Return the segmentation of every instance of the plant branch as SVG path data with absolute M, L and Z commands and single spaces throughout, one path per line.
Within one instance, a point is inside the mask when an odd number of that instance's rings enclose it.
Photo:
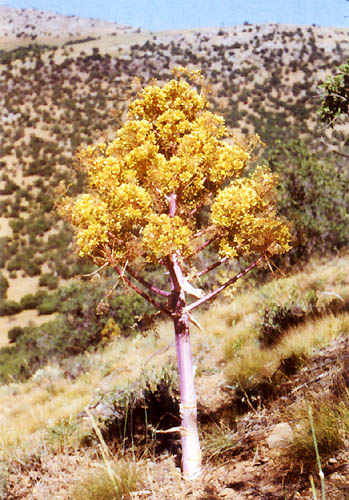
M 169 297 L 170 293 L 155 286 L 145 280 L 141 277 L 136 274 L 131 268 L 127 266 L 126 271 L 136 280 L 151 291 L 151 292 L 155 293 L 164 297 Z
M 195 250 L 194 253 L 197 254 L 203 250 L 207 247 L 214 241 L 216 240 L 217 236 L 216 234 L 215 236 L 214 236 L 206 241 Z
M 189 217 L 195 216 L 194 215 L 198 212 L 199 212 L 203 206 L 204 206 L 207 201 L 211 196 L 211 193 L 207 193 L 209 194 L 195 207 L 189 212 Z
M 170 311 L 162 304 L 156 301 L 146 293 L 140 289 L 137 285 L 133 284 L 124 274 L 124 273 L 117 265 L 113 264 L 113 267 L 116 271 L 120 277 L 121 280 L 128 286 L 135 291 L 154 306 L 157 309 L 163 312 L 169 316 L 172 317 L 172 315 Z
M 193 236 L 193 239 L 197 238 L 201 236 L 214 228 L 214 225 L 211 225 L 202 230 L 197 233 L 196 232 Z
M 202 298 L 194 302 L 185 308 L 184 310 L 186 313 L 190 311 L 204 303 L 214 298 L 226 288 L 234 283 L 239 279 L 245 275 L 264 259 L 264 254 L 257 259 L 253 262 L 246 268 L 222 285 Z
M 228 260 L 228 259 L 229 258 L 225 257 L 216 262 L 210 266 L 202 270 L 198 273 L 197 272 L 196 278 L 198 278 L 208 273 L 218 267 L 222 264 Z
M 176 206 L 177 198 L 176 194 L 172 193 L 169 197 L 169 215 L 170 217 L 174 217 L 176 212 Z

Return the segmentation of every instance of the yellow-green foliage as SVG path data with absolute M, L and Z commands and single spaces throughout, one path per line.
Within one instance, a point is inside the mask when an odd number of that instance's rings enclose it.
M 349 429 L 349 404 L 348 396 L 344 396 L 344 401 L 339 402 L 332 398 L 318 397 L 314 396 L 311 401 L 314 429 L 321 460 L 324 464 L 339 449 L 343 446 L 345 437 Z M 285 450 L 283 459 L 292 464 L 294 468 L 303 468 L 316 469 L 316 457 L 308 411 L 306 403 L 303 401 L 287 411 L 288 417 L 295 421 L 296 429 L 293 440 Z
M 141 475 L 139 468 L 135 464 L 131 464 L 123 461 L 114 463 L 112 467 L 108 469 L 105 463 L 101 463 L 99 467 L 85 475 L 77 485 L 72 489 L 70 498 L 73 500 L 119 500 L 131 498 L 131 492 L 135 490 L 140 479 Z
M 102 342 L 106 342 L 114 338 L 119 336 L 121 332 L 120 328 L 113 318 L 109 318 L 103 329 L 101 333 Z
M 269 255 L 288 251 L 290 236 L 286 223 L 276 216 L 274 198 L 277 178 L 266 169 L 259 167 L 251 178 L 244 178 L 243 174 L 250 156 L 250 147 L 225 141 L 229 134 L 222 117 L 209 111 L 209 104 L 202 90 L 198 91 L 184 79 L 183 74 L 200 86 L 200 75 L 178 68 L 175 78 L 161 88 L 155 84 L 148 85 L 129 106 L 128 119 L 116 134 L 116 138 L 110 142 L 80 149 L 76 157 L 81 166 L 87 173 L 91 192 L 80 195 L 75 201 L 65 196 L 61 201 L 60 210 L 75 226 L 77 244 L 81 256 L 91 256 L 97 264 L 128 264 L 142 256 L 154 263 L 176 251 L 186 258 L 194 253 L 200 242 L 196 234 L 201 228 L 197 215 L 202 208 L 211 206 L 210 237 L 214 237 L 221 256 L 232 258 L 256 252 Z M 176 196 L 176 214 L 169 214 L 170 196 Z

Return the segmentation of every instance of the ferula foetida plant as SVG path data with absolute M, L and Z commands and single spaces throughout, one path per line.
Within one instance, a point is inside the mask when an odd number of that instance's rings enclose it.
M 251 153 L 250 145 L 243 146 L 232 139 L 222 117 L 210 111 L 199 72 L 189 72 L 183 68 L 177 68 L 171 81 L 161 87 L 154 83 L 141 90 L 129 107 L 128 118 L 110 142 L 80 149 L 77 154 L 78 163 L 87 173 L 90 190 L 74 199 L 63 196 L 60 202 L 60 212 L 70 220 L 76 231 L 76 242 L 80 256 L 89 256 L 98 266 L 109 265 L 115 269 L 125 285 L 132 288 L 173 320 L 175 333 L 180 387 L 182 418 L 181 432 L 183 455 L 183 470 L 186 477 L 193 478 L 200 474 L 201 458 L 196 419 L 196 401 L 189 331 L 192 310 L 204 302 L 213 298 L 259 263 L 275 254 L 282 254 L 289 249 L 290 234 L 288 224 L 277 216 L 275 202 L 277 177 L 265 168 L 257 167 L 251 176 L 246 177 L 245 172 Z M 231 259 L 250 256 L 251 264 L 218 288 L 206 294 L 195 286 L 195 280 Z M 142 278 L 142 263 L 162 266 L 169 277 L 168 290 L 163 290 Z M 199 271 L 194 267 L 195 259 L 208 245 L 216 249 L 216 259 Z

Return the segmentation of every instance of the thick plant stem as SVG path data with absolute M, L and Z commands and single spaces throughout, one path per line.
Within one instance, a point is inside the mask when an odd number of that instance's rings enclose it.
M 197 420 L 197 408 L 196 395 L 194 383 L 194 370 L 190 339 L 188 315 L 183 314 L 175 318 L 174 323 L 176 342 L 177 362 L 180 388 L 182 427 L 181 435 L 182 451 L 182 460 L 183 474 L 185 478 L 191 480 L 200 476 L 201 472 L 201 453 L 198 433 Z
M 195 388 L 194 383 L 194 370 L 191 347 L 188 314 L 184 311 L 186 304 L 185 295 L 186 281 L 181 267 L 178 253 L 173 253 L 169 258 L 167 264 L 169 272 L 171 284 L 170 307 L 173 318 L 176 342 L 177 363 L 180 389 L 181 411 L 181 430 L 182 460 L 183 476 L 189 480 L 193 480 L 201 475 L 201 454 L 197 423 L 197 405 Z M 176 212 L 177 196 L 173 194 L 169 198 L 169 214 L 172 218 Z

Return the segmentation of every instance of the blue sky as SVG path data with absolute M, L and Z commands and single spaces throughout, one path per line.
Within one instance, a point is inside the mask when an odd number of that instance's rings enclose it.
M 349 8 L 349 3 L 344 0 L 200 0 L 35 0 L 0 0 L 0 4 L 18 8 L 36 8 L 42 10 L 49 10 L 61 13 L 104 19 L 124 24 L 143 27 L 152 30 L 180 29 L 187 28 L 233 26 L 247 21 L 253 23 L 261 23 L 270 21 L 283 23 L 328 26 L 349 27 Z

